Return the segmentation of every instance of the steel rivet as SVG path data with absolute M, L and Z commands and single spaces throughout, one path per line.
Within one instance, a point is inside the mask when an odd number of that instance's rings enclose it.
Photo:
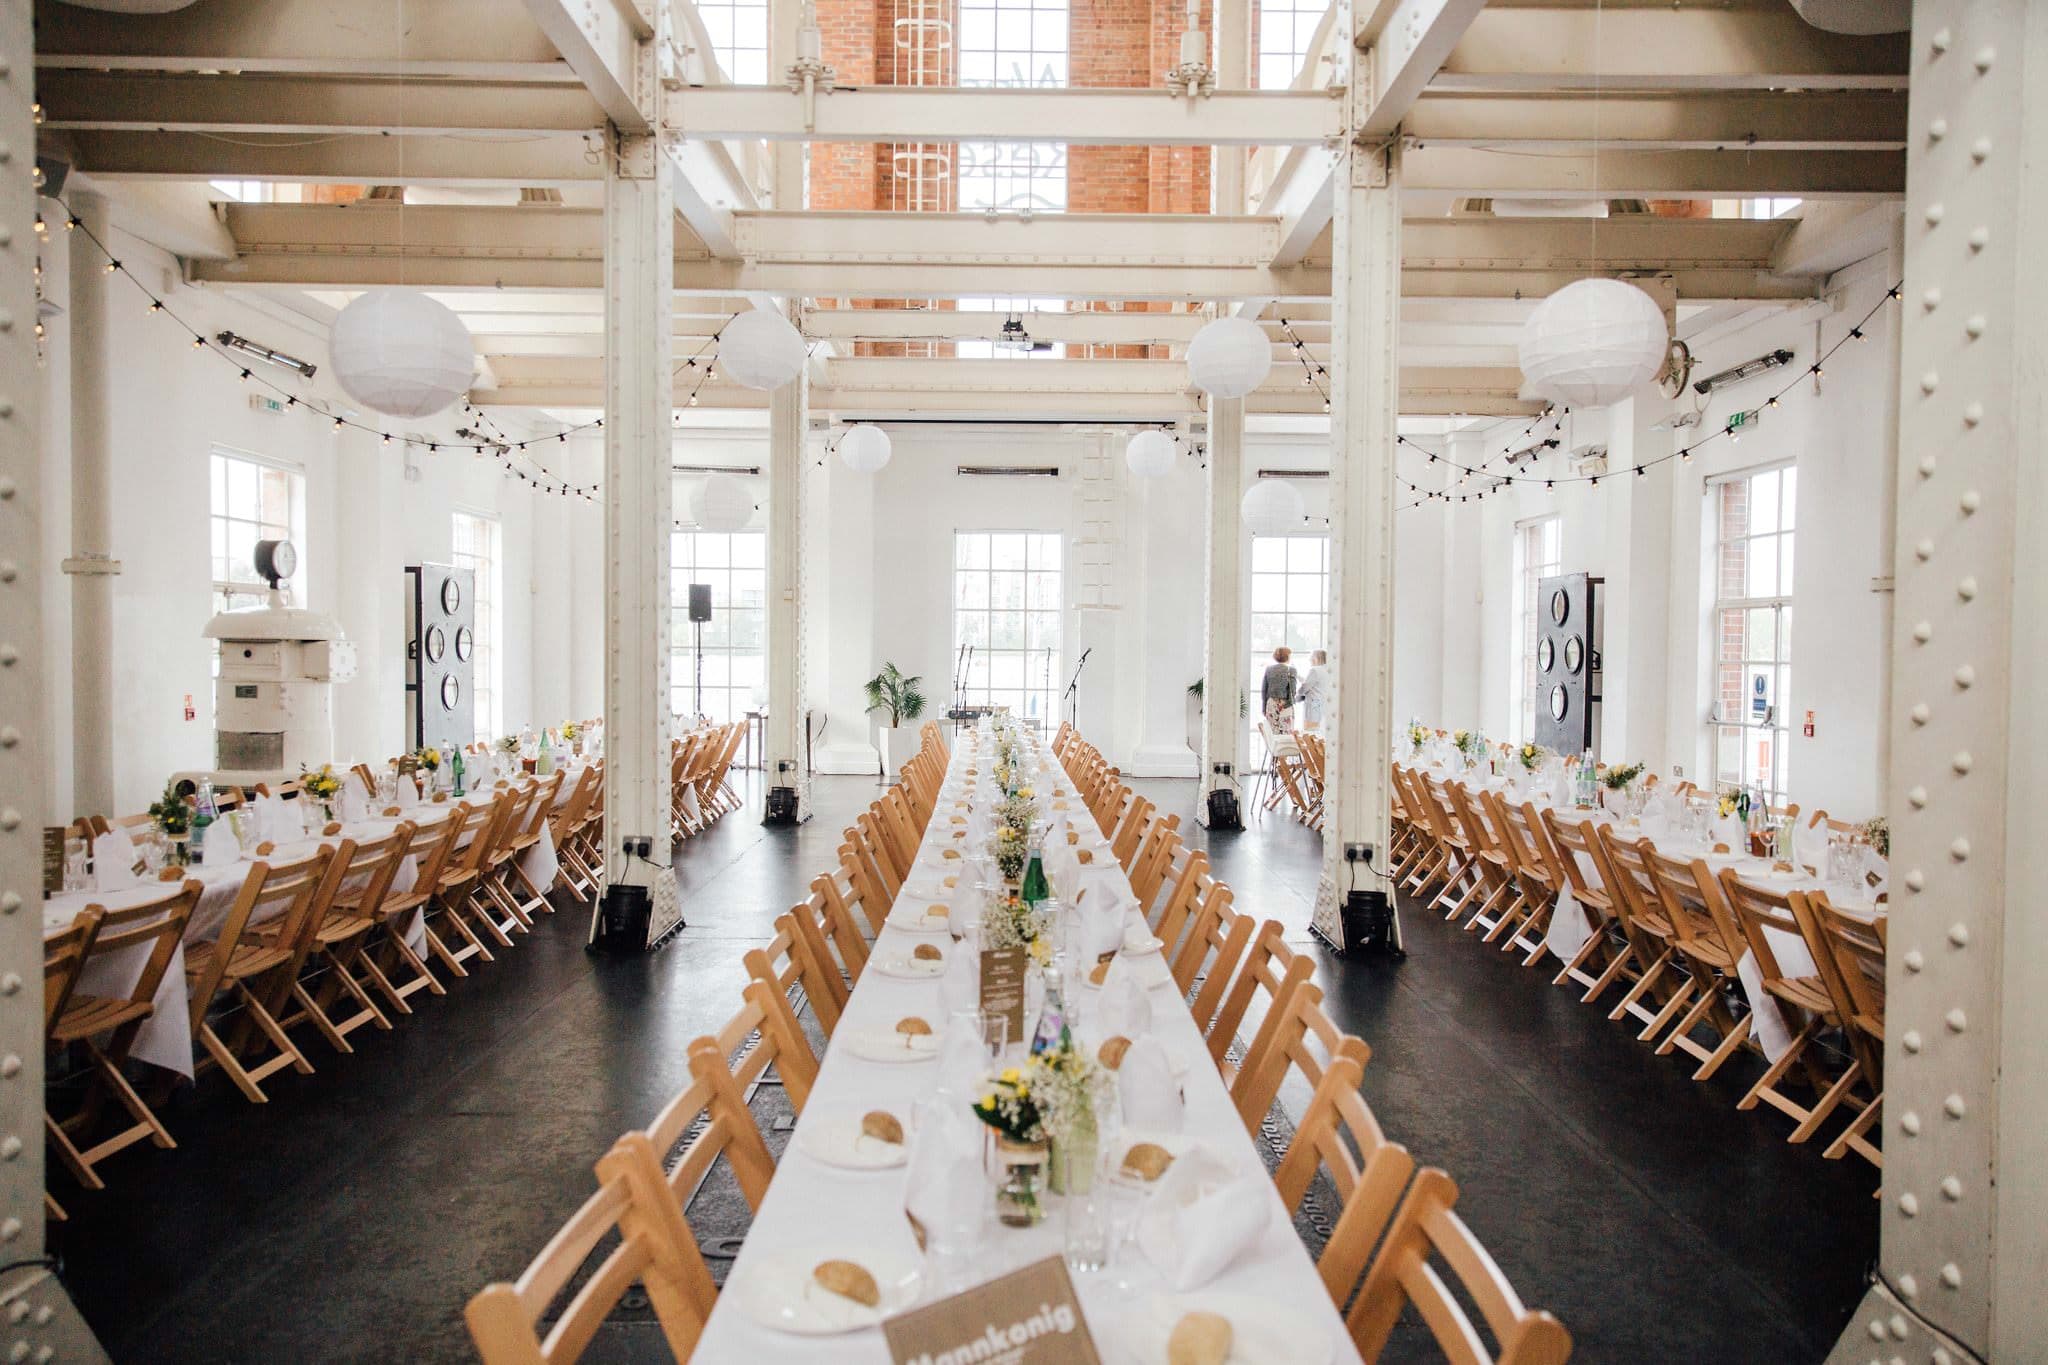
M 21 738 L 19 730 L 13 726 L 0 726 L 0 748 L 12 748 L 17 746 Z
M 1909 716 L 1915 725 L 1924 726 L 1930 719 L 1930 710 L 1925 703 L 1917 703 L 1910 709 Z
M 1952 1202 L 1959 1202 L 1962 1196 L 1962 1186 L 1960 1181 L 1955 1175 L 1950 1175 L 1942 1180 L 1940 1188 L 1944 1196 Z
M 1958 948 L 1966 946 L 1969 939 L 1968 927 L 1959 921 L 1951 926 L 1947 936 L 1952 945 Z
M 0 913 L 12 914 L 19 910 L 23 902 L 19 893 L 10 890 L 0 894 Z
M 17 829 L 22 822 L 21 813 L 16 809 L 10 807 L 0 811 L 0 828 L 9 831 Z
M 1996 60 L 1996 50 L 1994 46 L 1987 45 L 1978 50 L 1973 59 L 1973 64 L 1976 70 L 1981 74 L 1987 73 Z
M 1975 681 L 1974 669 L 1970 665 L 1964 664 L 1955 670 L 1954 679 L 1958 688 L 1967 690 Z
M 1971 146 L 1971 157 L 1974 162 L 1980 164 L 1988 158 L 1992 145 L 1988 138 L 1980 138 Z
M 22 1061 L 18 1054 L 8 1054 L 4 1057 L 0 1057 L 0 1078 L 12 1079 L 18 1075 L 22 1068 Z
M 0 560 L 0 582 L 12 583 L 18 578 L 18 565 L 12 560 Z
M 1952 767 L 1959 774 L 1968 774 L 1973 764 L 1973 759 L 1968 751 L 1958 751 L 1952 759 Z
M 1988 227 L 1980 226 L 1972 231 L 1968 238 L 1968 245 L 1973 252 L 1980 251 L 1988 245 L 1989 237 Z
M 1930 395 L 1937 390 L 1940 378 L 1936 372 L 1931 370 L 1924 373 L 1920 379 L 1920 386 L 1924 394 Z
M 1959 508 L 1966 515 L 1973 515 L 1981 507 L 1981 495 L 1976 489 L 1965 490 L 1959 501 Z
M 11 996 L 19 992 L 23 983 L 18 973 L 8 972 L 0 976 L 0 994 Z
M 1959 1006 L 1951 1009 L 1944 1017 L 1944 1022 L 1951 1032 L 1960 1034 L 1966 1030 L 1967 1020 L 1965 1013 Z
M 1918 1202 L 1916 1196 L 1910 1191 L 1901 1195 L 1897 1201 L 1899 1210 L 1903 1215 L 1909 1218 L 1916 1216 L 1918 1211 Z
M 1945 1264 L 1940 1273 L 1943 1284 L 1952 1289 L 1959 1287 L 1961 1282 L 1961 1276 L 1959 1268 L 1952 1262 Z
M 1925 220 L 1929 226 L 1939 225 L 1945 215 L 1945 209 L 1943 204 L 1939 202 L 1934 202 L 1927 207 L 1924 214 Z
M 19 1137 L 9 1135 L 4 1140 L 0 1140 L 0 1160 L 12 1160 L 18 1157 L 23 1149 L 23 1145 Z
M 1908 951 L 1904 959 L 1904 964 L 1909 972 L 1914 973 L 1921 971 L 1924 965 L 1924 958 L 1921 952 L 1917 948 Z
M 1931 1357 L 1931 1365 L 1953 1365 L 1953 1358 L 1951 1354 L 1946 1348 L 1937 1346 L 1934 1350 Z
M 12 500 L 18 490 L 18 485 L 12 477 L 0 477 L 0 500 Z
M 1967 425 L 1973 428 L 1981 423 L 1983 415 L 1982 404 L 1974 402 L 1966 405 L 1963 414 L 1964 420 Z
M 1908 801 L 1916 808 L 1924 808 L 1928 800 L 1928 794 L 1924 786 L 1915 786 L 1908 791 Z
M 1902 1044 L 1907 1053 L 1916 1054 L 1921 1050 L 1922 1038 L 1917 1030 L 1909 1030 L 1903 1035 Z
M 1951 1093 L 1944 1102 L 1944 1110 L 1951 1119 L 1960 1119 L 1965 1116 L 1966 1108 L 1964 1100 L 1959 1094 Z
M 1924 890 L 1925 880 L 1923 872 L 1918 867 L 1908 871 L 1904 879 L 1906 886 L 1916 893 Z
M 1971 851 L 1971 847 L 1967 838 L 1959 836 L 1951 844 L 1949 850 L 1951 858 L 1958 862 L 1967 860 Z
M 1917 1297 L 1917 1280 L 1910 1273 L 1900 1275 L 1895 1282 L 1902 1296 L 1910 1300 Z
M 1869 1324 L 1868 1330 L 1873 1340 L 1882 1342 L 1886 1337 L 1885 1323 L 1880 1319 L 1873 1319 Z
M 1918 462 L 1918 472 L 1922 478 L 1931 478 L 1937 467 L 1936 458 L 1932 455 L 1923 455 Z
M 22 1221 L 16 1217 L 10 1216 L 0 1221 L 0 1240 L 10 1241 L 19 1237 L 23 1227 Z
M 1965 601 L 1972 600 L 1978 592 L 1977 580 L 1973 576 L 1966 576 L 1958 581 L 1957 590 L 1958 596 Z
M 1987 323 L 1982 315 L 1973 315 L 1965 324 L 1966 334 L 1972 339 L 1980 338 L 1986 329 Z
M 1932 311 L 1939 307 L 1943 295 L 1938 287 L 1929 287 L 1924 291 L 1922 296 L 1923 308 L 1928 311 Z
M 1917 1136 L 1921 1128 L 1921 1122 L 1916 1111 L 1907 1110 L 1901 1117 L 1900 1125 L 1902 1132 L 1909 1136 Z
M 1889 1321 L 1890 1330 L 1893 1337 L 1897 1340 L 1903 1341 L 1907 1339 L 1908 1331 L 1908 1324 L 1902 1315 L 1894 1314 Z
M 1918 559 L 1924 562 L 1932 558 L 1935 546 L 1930 539 L 1922 539 L 1916 544 L 1915 553 Z
M 1945 53 L 1951 45 L 1952 37 L 1950 29 L 1946 25 L 1935 32 L 1930 39 L 1932 51 L 1937 55 Z
M 1912 631 L 1912 635 L 1916 642 L 1923 644 L 1930 642 L 1933 631 L 1931 623 L 1923 620 L 1915 624 Z
M 19 659 L 19 652 L 16 646 L 11 643 L 0 644 L 0 666 L 12 667 Z

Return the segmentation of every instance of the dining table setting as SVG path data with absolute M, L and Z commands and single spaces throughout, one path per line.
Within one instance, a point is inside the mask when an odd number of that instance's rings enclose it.
M 697 1359 L 881 1362 L 916 1358 L 906 1340 L 1023 1343 L 1045 1333 L 1065 1344 L 1041 1359 L 1090 1359 L 1075 1341 L 1085 1333 L 1098 1360 L 1121 1362 L 1329 1361 L 1359 1358 L 1216 1067 L 1115 851 L 1050 749 L 1035 733 L 989 719 L 960 733 L 915 856 L 840 1018 L 784 1155 L 704 1328 Z M 1019 878 L 1042 895 L 1027 906 L 1007 889 Z

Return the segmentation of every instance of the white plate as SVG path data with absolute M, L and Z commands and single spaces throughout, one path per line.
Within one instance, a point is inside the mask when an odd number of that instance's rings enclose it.
M 1124 970 L 1134 972 L 1141 986 L 1148 990 L 1176 987 L 1169 967 L 1163 955 L 1132 955 Z M 1089 979 L 1088 973 L 1081 975 L 1080 990 L 1098 992 L 1103 988 Z
M 1268 1362 L 1286 1361 L 1293 1365 L 1327 1365 L 1335 1351 L 1328 1328 L 1287 1305 L 1248 1295 L 1206 1292 L 1183 1297 L 1156 1293 L 1117 1320 L 1116 1332 L 1133 1359 L 1148 1365 L 1165 1365 L 1171 1331 L 1182 1316 L 1193 1311 L 1213 1312 L 1231 1320 L 1234 1341 L 1226 1365 L 1264 1365 Z
M 864 1135 L 860 1126 L 866 1112 L 849 1109 L 807 1117 L 796 1133 L 797 1145 L 810 1157 L 830 1166 L 858 1170 L 884 1170 L 904 1165 L 907 1160 L 910 1126 L 905 1113 L 887 1109 L 905 1128 L 905 1142 L 894 1144 Z
M 760 1325 L 799 1335 L 836 1335 L 877 1326 L 884 1319 L 916 1303 L 922 1280 L 915 1258 L 901 1252 L 864 1244 L 850 1247 L 828 1247 L 777 1252 L 750 1263 L 727 1292 L 737 1291 L 743 1311 Z M 880 1291 L 880 1304 L 871 1309 L 817 1286 L 811 1275 L 817 1264 L 836 1259 L 854 1261 L 872 1273 Z
M 1163 940 L 1134 924 L 1128 927 L 1120 951 L 1127 956 L 1138 957 L 1161 951 L 1164 946 Z
M 919 959 L 907 953 L 893 953 L 875 956 L 869 964 L 884 975 L 900 979 L 915 980 L 935 979 L 943 975 L 945 968 L 944 960 Z
M 944 1034 L 936 1031 L 928 1035 L 905 1035 L 895 1032 L 892 1024 L 890 1028 L 850 1030 L 846 1036 L 847 1050 L 854 1056 L 870 1061 L 888 1064 L 903 1064 L 930 1061 L 939 1055 Z
M 1161 1042 L 1168 1057 L 1170 1072 L 1176 1080 L 1183 1079 L 1191 1067 L 1189 1057 L 1178 1047 L 1171 1043 Z M 1082 1034 L 1078 1042 L 1087 1056 L 1094 1057 L 1102 1039 L 1091 1032 Z M 1153 1139 L 1164 1145 L 1170 1145 L 1162 1139 Z
M 943 934 L 949 932 L 949 912 L 944 904 L 923 907 L 900 906 L 893 910 L 885 921 L 886 925 L 905 932 Z
M 946 899 L 950 893 L 939 877 L 921 877 L 905 883 L 902 889 L 904 894 L 913 898 L 928 901 L 937 901 Z

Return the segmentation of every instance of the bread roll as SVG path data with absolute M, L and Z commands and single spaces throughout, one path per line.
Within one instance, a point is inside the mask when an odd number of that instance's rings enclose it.
M 1110 966 L 1108 961 L 1097 962 L 1087 975 L 1091 984 L 1098 986 L 1103 985 Z
M 1097 1052 L 1098 1058 L 1103 1065 L 1112 1070 L 1118 1069 L 1131 1044 L 1131 1040 L 1123 1035 L 1115 1035 L 1104 1041 L 1099 1047 Z
M 913 960 L 930 961 L 943 961 L 943 953 L 937 946 L 929 943 L 919 943 L 912 949 L 912 956 Z
M 919 1016 L 907 1016 L 897 1022 L 895 1029 L 898 1033 L 908 1036 L 930 1036 L 933 1031 L 929 1023 Z
M 813 1278 L 824 1289 L 870 1308 L 878 1307 L 880 1297 L 878 1285 L 870 1272 L 858 1264 L 843 1260 L 829 1260 L 814 1267 Z
M 1175 1325 L 1168 1340 L 1168 1365 L 1224 1365 L 1229 1356 L 1233 1342 L 1233 1329 L 1228 1319 L 1210 1312 L 1196 1311 L 1185 1314 Z
M 894 1115 L 886 1111 L 869 1111 L 861 1118 L 861 1135 L 892 1144 L 902 1145 L 904 1134 L 901 1123 Z
M 1149 1182 L 1158 1180 L 1174 1162 L 1174 1156 L 1158 1144 L 1147 1142 L 1138 1142 L 1126 1151 L 1121 1164 L 1123 1169 Z

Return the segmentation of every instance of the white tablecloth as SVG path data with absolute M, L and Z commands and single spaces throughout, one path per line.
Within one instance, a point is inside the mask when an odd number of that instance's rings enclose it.
M 916 1246 L 904 1216 L 904 1169 L 855 1174 L 822 1164 L 802 1151 L 803 1127 L 820 1115 L 885 1106 L 906 1115 L 937 1081 L 938 1062 L 900 1065 L 867 1062 L 843 1045 L 856 1030 L 891 1027 L 903 1015 L 919 1014 L 939 1025 L 944 1019 L 939 984 L 891 978 L 871 968 L 851 997 L 799 1126 L 735 1264 L 729 1286 L 737 1283 L 768 1256 L 820 1247 L 884 1246 L 915 1258 Z M 1271 1215 L 1257 1242 L 1200 1292 L 1248 1296 L 1279 1306 L 1328 1332 L 1334 1360 L 1355 1361 L 1359 1358 L 1276 1192 L 1267 1181 Z M 1154 1032 L 1171 1051 L 1195 1060 L 1184 1081 L 1187 1134 L 1199 1138 L 1248 1171 L 1261 1163 L 1186 1007 L 1168 991 L 1154 991 Z M 697 1359 L 758 1365 L 780 1361 L 886 1362 L 890 1355 L 878 1329 L 822 1339 L 787 1334 L 755 1323 L 729 1287 L 706 1325 Z M 1140 1285 L 1139 1300 L 1166 1283 L 1133 1244 L 1118 1271 L 1075 1274 L 1078 1295 L 1104 1361 L 1124 1361 L 1113 1320 L 1136 1309 L 1135 1299 L 1118 1294 L 1110 1282 L 1120 1272 Z M 1061 1201 L 1054 1198 L 1043 1224 L 1022 1231 L 991 1223 L 976 1268 L 992 1277 L 1063 1250 Z M 885 927 L 871 960 L 904 951 L 924 937 Z M 933 820 L 919 858 L 947 839 L 947 821 Z M 1094 992 L 1069 994 L 1086 1030 Z M 957 750 L 952 771 L 965 766 Z

